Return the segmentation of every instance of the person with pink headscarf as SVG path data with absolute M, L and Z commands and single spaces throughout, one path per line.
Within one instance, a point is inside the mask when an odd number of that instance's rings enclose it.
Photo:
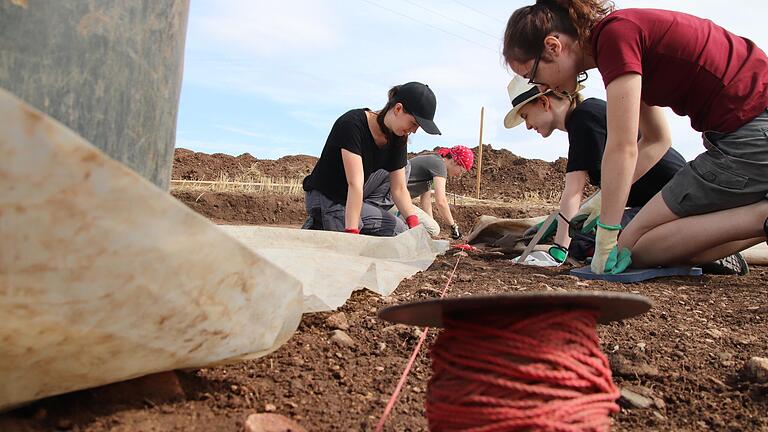
M 474 152 L 465 146 L 458 145 L 450 148 L 440 148 L 436 152 L 417 156 L 409 160 L 407 169 L 408 173 L 408 182 L 407 187 L 412 198 L 420 197 L 420 206 L 415 208 L 420 222 L 432 236 L 437 236 L 440 232 L 440 227 L 433 217 L 432 204 L 432 196 L 434 191 L 435 204 L 442 219 L 449 224 L 452 239 L 457 239 L 461 237 L 460 228 L 453 218 L 448 202 L 446 191 L 447 177 L 458 177 L 471 170 L 474 162 Z

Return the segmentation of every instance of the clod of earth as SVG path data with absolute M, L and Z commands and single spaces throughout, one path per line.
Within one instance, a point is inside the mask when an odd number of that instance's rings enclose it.
M 247 417 L 244 427 L 244 432 L 307 432 L 307 430 L 297 423 L 290 419 L 278 414 L 269 414 L 261 413 L 259 414 L 252 414 Z
M 344 312 L 339 312 L 331 315 L 326 319 L 326 324 L 332 329 L 345 330 L 349 330 L 349 322 L 347 317 Z
M 752 357 L 746 364 L 745 368 L 746 376 L 750 381 L 760 384 L 768 383 L 768 358 L 758 357 Z
M 330 340 L 335 343 L 343 347 L 352 347 L 356 344 L 354 340 L 348 334 L 341 330 L 333 330 Z

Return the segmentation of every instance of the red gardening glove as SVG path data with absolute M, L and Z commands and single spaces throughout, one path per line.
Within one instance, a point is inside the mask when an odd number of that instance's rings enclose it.
M 419 220 L 417 215 L 411 215 L 405 218 L 405 220 L 409 228 L 414 228 L 418 226 L 419 224 Z
M 345 233 L 356 234 L 360 234 L 360 230 L 356 228 L 345 228 Z

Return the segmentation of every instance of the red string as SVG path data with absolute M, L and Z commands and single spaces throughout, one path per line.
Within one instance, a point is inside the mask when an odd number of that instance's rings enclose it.
M 425 340 L 429 329 L 426 326 L 423 330 L 418 342 L 414 349 L 408 362 L 399 380 L 397 385 L 386 406 L 384 412 L 377 425 L 376 432 L 381 432 L 393 408 L 406 381 L 410 371 Z M 455 273 L 461 259 L 460 255 L 441 293 L 440 298 L 444 297 Z
M 431 431 L 493 432 L 497 431 L 540 430 L 564 432 L 609 431 L 611 423 L 609 415 L 619 410 L 616 400 L 620 393 L 612 381 L 608 360 L 600 350 L 596 329 L 597 312 L 584 310 L 578 311 L 555 310 L 526 317 L 486 316 L 467 318 L 460 321 L 444 320 L 445 330 L 440 334 L 431 351 L 433 373 L 427 392 L 426 413 Z

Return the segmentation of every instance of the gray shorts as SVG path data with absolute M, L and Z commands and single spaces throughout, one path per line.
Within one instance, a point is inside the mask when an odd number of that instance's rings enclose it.
M 683 217 L 708 213 L 749 205 L 768 198 L 768 109 L 760 115 L 734 132 L 729 133 L 707 132 L 702 135 L 706 151 L 684 166 L 661 191 L 665 203 L 676 216 Z

